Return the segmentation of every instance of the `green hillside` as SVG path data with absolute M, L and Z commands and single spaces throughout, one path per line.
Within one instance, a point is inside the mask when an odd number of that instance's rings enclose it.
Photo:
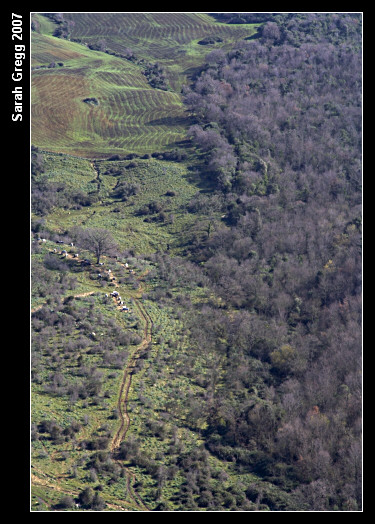
M 32 143 L 44 149 L 89 157 L 98 158 L 115 154 L 132 152 L 141 153 L 151 152 L 183 139 L 188 117 L 177 93 L 163 91 L 151 88 L 139 68 L 128 61 L 88 49 L 81 45 L 52 37 L 38 35 L 33 42 L 33 51 L 36 61 L 45 65 L 52 60 L 64 64 L 53 68 L 34 69 L 32 73 Z M 83 101 L 94 97 L 99 105 L 91 104 Z M 168 125 L 172 119 L 174 126 Z
M 199 155 L 187 148 L 175 148 L 186 140 L 186 131 L 193 121 L 181 99 L 181 88 L 204 62 L 204 56 L 212 49 L 224 47 L 254 31 L 252 27 L 231 27 L 215 22 L 209 15 L 181 14 L 164 16 L 139 14 L 125 15 L 66 14 L 64 18 L 75 22 L 68 40 L 53 36 L 59 24 L 43 15 L 33 15 L 38 31 L 32 33 L 32 94 L 31 129 L 37 167 L 33 175 L 33 184 L 42 191 L 33 193 L 32 227 L 34 234 L 32 254 L 33 361 L 32 372 L 32 510 L 63 509 L 63 497 L 73 497 L 77 503 L 81 492 L 100 479 L 100 497 L 108 511 L 140 511 L 154 507 L 158 481 L 145 462 L 162 464 L 161 455 L 170 455 L 170 467 L 177 456 L 169 451 L 175 428 L 169 423 L 167 437 L 161 440 L 145 429 L 148 424 L 159 424 L 158 412 L 164 412 L 171 396 L 185 387 L 201 394 L 203 388 L 175 375 L 175 366 L 164 365 L 159 357 L 172 351 L 174 359 L 188 358 L 189 347 L 183 337 L 183 325 L 173 310 L 146 298 L 144 291 L 152 293 L 160 286 L 151 257 L 159 251 L 181 256 L 192 240 L 204 239 L 212 228 L 224 227 L 219 204 L 202 208 L 198 214 L 190 210 L 200 193 L 210 191 L 212 185 L 198 173 Z M 113 415 L 121 398 L 122 384 L 132 382 L 126 404 L 130 413 L 129 439 L 143 439 L 139 452 L 144 458 L 144 467 L 116 459 L 116 453 L 107 454 L 107 466 L 90 466 L 86 447 L 99 438 L 113 443 L 122 417 Z M 72 238 L 78 229 L 103 228 L 110 231 L 122 256 L 118 258 L 105 257 L 105 265 L 117 279 L 116 288 L 109 280 L 99 281 L 97 266 L 81 267 L 83 258 L 93 259 L 89 251 L 56 243 L 58 239 Z M 47 336 L 45 349 L 39 353 L 39 326 L 45 321 L 48 305 L 70 324 L 72 317 L 83 315 L 85 328 L 75 322 L 68 332 L 60 324 Z M 153 342 L 147 365 L 133 377 L 126 366 L 139 362 L 144 327 L 151 321 L 161 336 L 152 335 Z M 181 422 L 177 431 L 187 452 L 201 445 L 199 426 L 191 427 L 185 422 L 186 410 L 181 404 Z M 158 61 L 167 73 L 168 89 L 154 88 L 143 72 L 146 64 Z M 179 508 L 172 501 L 180 492 L 183 477 L 178 475 L 165 482 L 165 497 L 171 509 Z M 132 311 L 125 317 L 112 301 L 103 297 L 117 288 Z M 206 291 L 176 283 L 175 295 L 185 289 L 194 301 L 207 301 Z M 43 421 L 52 420 L 61 436 L 56 439 L 43 436 Z M 101 326 L 99 344 L 87 345 L 89 324 L 96 329 Z M 83 365 L 91 369 L 94 388 L 81 382 Z M 202 45 L 197 42 L 212 34 L 220 34 L 221 41 L 211 45 Z M 118 347 L 104 356 L 100 348 L 106 339 Z M 106 52 L 93 49 L 104 37 L 108 44 Z M 147 410 L 138 392 L 146 386 L 148 399 Z M 136 60 L 121 58 L 129 47 L 135 52 Z M 115 155 L 123 156 L 135 153 L 134 159 L 107 160 Z M 223 465 L 212 457 L 209 463 L 219 472 Z M 68 266 L 64 266 L 63 247 L 68 250 Z M 204 359 L 196 364 L 200 373 L 205 371 Z M 232 475 L 227 484 L 234 487 L 237 478 Z M 125 261 L 129 263 L 134 275 L 124 268 Z M 143 281 L 145 271 L 155 276 Z M 77 263 L 72 257 L 77 250 L 79 255 Z M 167 154 L 177 150 L 177 159 Z M 54 358 L 61 362 L 55 369 Z M 46 198 L 54 203 L 46 207 Z M 39 237 L 48 237 L 43 244 Z
M 31 131 L 33 144 L 43 149 L 91 158 L 102 158 L 116 154 L 139 153 L 150 153 L 172 147 L 185 138 L 186 130 L 193 122 L 181 100 L 181 86 L 204 60 L 204 56 L 213 48 L 223 48 L 255 31 L 253 25 L 236 27 L 218 23 L 207 15 L 183 14 L 100 14 L 91 13 L 87 14 L 65 14 L 64 19 L 73 24 L 68 39 L 58 38 L 51 35 L 51 24 L 58 28 L 57 24 L 43 15 L 36 15 L 39 32 L 32 32 L 32 90 Z M 147 65 L 157 62 L 165 70 L 167 88 L 163 89 L 153 86 L 144 72 Z M 199 45 L 199 40 L 211 35 L 215 35 L 221 40 L 211 45 Z M 132 59 L 123 58 L 130 48 L 135 55 Z M 94 50 L 100 44 L 103 51 Z M 95 104 L 89 102 L 95 99 Z
M 132 50 L 136 56 L 150 62 L 157 61 L 166 66 L 174 89 L 178 92 L 181 85 L 202 63 L 206 54 L 211 50 L 219 48 L 228 49 L 234 42 L 250 36 L 255 32 L 259 24 L 230 25 L 218 22 L 210 15 L 203 13 L 103 13 L 99 19 L 95 13 L 88 13 L 77 15 L 73 13 L 65 15 L 66 20 L 74 22 L 70 35 L 72 39 L 78 39 L 90 45 L 104 40 L 106 47 L 111 51 L 122 54 L 128 49 Z M 208 45 L 203 43 L 211 37 L 216 38 L 216 42 Z
M 168 244 L 173 253 L 181 253 L 194 230 L 202 233 L 212 217 L 210 211 L 200 213 L 200 225 L 195 216 L 187 211 L 188 205 L 195 195 L 205 187 L 199 175 L 192 172 L 187 161 L 180 162 L 161 160 L 156 158 L 115 161 L 97 161 L 93 165 L 89 160 L 45 153 L 43 156 L 45 171 L 35 179 L 45 181 L 49 184 L 63 183 L 67 191 L 78 191 L 90 196 L 92 200 L 89 206 L 56 207 L 48 213 L 48 229 L 59 234 L 78 226 L 110 229 L 123 250 L 131 249 L 138 253 L 152 253 L 160 249 L 165 250 Z M 130 184 L 136 186 L 136 194 L 124 198 L 123 187 Z M 216 219 L 220 221 L 220 213 L 216 210 Z M 151 203 L 155 205 L 151 210 L 147 206 Z

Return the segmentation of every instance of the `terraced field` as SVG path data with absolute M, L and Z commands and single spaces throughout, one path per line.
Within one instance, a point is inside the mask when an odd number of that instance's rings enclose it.
M 61 60 L 64 65 L 59 67 L 34 69 L 32 73 L 32 108 L 31 112 L 32 132 L 32 142 L 40 147 L 53 151 L 98 158 L 116 153 L 137 152 L 151 152 L 183 138 L 188 118 L 177 93 L 156 90 L 150 87 L 140 68 L 125 60 L 87 49 L 81 45 L 52 37 L 38 35 L 33 45 L 34 62 L 41 64 Z M 90 97 L 98 99 L 98 105 L 87 104 L 83 100 Z
M 77 58 L 84 58 L 87 54 L 85 54 L 85 49 L 80 46 L 74 45 L 67 45 L 66 41 L 56 38 L 51 38 L 45 35 L 33 33 L 32 42 L 31 66 L 33 67 L 43 65 L 47 65 L 53 61 L 62 61 L 71 60 Z
M 104 39 L 108 48 L 116 53 L 123 54 L 125 50 L 130 48 L 137 56 L 148 61 L 158 61 L 168 69 L 170 83 L 175 91 L 180 92 L 182 84 L 186 83 L 196 69 L 203 63 L 205 55 L 214 48 L 228 49 L 233 42 L 251 36 L 256 30 L 257 24 L 231 25 L 219 23 L 212 17 L 204 13 L 108 13 L 100 14 L 100 18 L 94 13 L 77 14 L 73 13 L 65 15 L 66 20 L 75 22 L 70 38 L 79 38 L 88 43 L 92 44 Z M 211 36 L 222 39 L 212 46 L 198 44 L 201 40 Z
M 90 158 L 102 158 L 117 154 L 137 153 L 142 154 L 167 149 L 185 138 L 187 128 L 193 123 L 181 100 L 181 87 L 203 62 L 205 56 L 212 48 L 225 47 L 253 33 L 256 28 L 252 25 L 233 26 L 217 23 L 210 15 L 186 13 L 64 13 L 64 20 L 74 22 L 68 41 L 52 36 L 51 20 L 36 14 L 40 26 L 39 33 L 32 32 L 32 94 L 31 123 L 32 143 L 45 150 L 67 153 Z M 142 59 L 148 62 L 158 61 L 166 70 L 171 89 L 166 91 L 152 87 L 143 73 Z M 137 57 L 135 62 L 86 47 L 104 41 L 108 50 L 121 55 L 130 47 Z M 199 45 L 199 40 L 211 35 L 222 40 L 213 46 Z M 97 105 L 85 103 L 86 98 L 96 99 Z
M 71 34 L 71 38 L 80 38 L 90 44 L 104 38 L 109 48 L 120 53 L 130 47 L 137 55 L 148 60 L 170 60 L 176 56 L 185 54 L 188 50 L 188 44 L 197 44 L 196 50 L 206 52 L 197 42 L 197 41 L 209 36 L 217 36 L 222 39 L 221 46 L 251 35 L 255 30 L 255 26 L 251 24 L 236 26 L 216 22 L 212 16 L 202 13 L 101 13 L 99 18 L 97 13 L 71 13 L 65 15 L 65 19 L 73 21 L 74 25 Z

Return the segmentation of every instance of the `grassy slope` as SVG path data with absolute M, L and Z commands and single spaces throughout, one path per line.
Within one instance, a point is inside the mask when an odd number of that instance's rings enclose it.
M 42 390 L 48 374 L 54 370 L 47 358 L 40 358 L 46 365 L 40 377 L 40 384 L 33 383 L 31 393 L 33 401 L 32 422 L 38 423 L 43 419 L 53 419 L 64 428 L 73 421 L 82 422 L 84 416 L 88 420 L 79 433 L 79 441 L 90 438 L 105 424 L 114 434 L 119 422 L 110 416 L 117 403 L 117 396 L 122 378 L 122 370 L 103 365 L 97 356 L 86 354 L 87 348 L 79 352 L 85 359 L 85 364 L 96 367 L 103 374 L 104 388 L 107 398 L 102 398 L 101 405 L 80 399 L 71 404 L 66 396 L 46 395 Z M 32 465 L 32 472 L 39 478 L 39 482 L 46 480 L 49 485 L 42 487 L 37 483 L 32 488 L 32 509 L 38 509 L 38 495 L 49 504 L 57 504 L 63 493 L 70 493 L 75 496 L 86 486 L 90 484 L 88 472 L 78 466 L 76 475 L 72 475 L 72 471 L 77 465 L 84 454 L 84 450 L 77 448 L 70 442 L 64 442 L 57 446 L 46 440 L 33 442 Z M 133 332 L 134 315 L 125 317 L 118 312 L 111 302 L 103 304 L 103 292 L 99 291 L 97 283 L 89 280 L 86 274 L 79 274 L 80 285 L 96 293 L 95 297 L 85 297 L 74 300 L 76 306 L 85 308 L 89 306 L 102 315 L 103 319 L 99 336 L 110 337 L 110 331 L 105 322 L 113 318 L 120 327 L 128 332 Z M 64 334 L 58 332 L 49 342 L 63 358 L 63 366 L 60 366 L 62 375 L 70 382 L 78 380 L 75 376 L 77 353 L 67 360 L 63 353 Z M 125 479 L 120 479 L 116 484 L 116 490 L 121 490 L 121 497 L 108 487 L 104 489 L 103 497 L 108 504 L 114 499 L 120 498 L 119 503 L 121 507 L 132 508 L 132 501 L 126 494 Z M 80 336 L 82 330 L 74 329 L 68 338 L 73 342 Z M 126 348 L 130 353 L 136 349 L 136 344 Z M 126 293 L 127 286 L 123 285 L 122 290 Z M 50 248 L 47 244 L 45 251 Z M 132 290 L 128 289 L 130 296 Z
M 255 31 L 258 24 L 247 24 L 238 26 L 219 23 L 206 13 L 110 13 L 98 15 L 94 13 L 88 13 L 83 15 L 68 14 L 64 17 L 75 22 L 71 35 L 72 38 L 79 38 L 88 43 L 95 43 L 104 38 L 109 49 L 118 53 L 124 53 L 125 48 L 130 48 L 138 57 L 150 62 L 156 61 L 168 68 L 172 78 L 172 87 L 178 93 L 181 86 L 202 63 L 206 54 L 215 48 L 228 49 L 235 41 L 252 35 Z M 210 36 L 220 37 L 222 41 L 210 46 L 200 45 L 199 41 Z
M 80 446 L 81 442 L 103 435 L 103 427 L 115 434 L 119 424 L 111 415 L 117 404 L 118 393 L 123 375 L 123 368 L 103 364 L 101 357 L 90 351 L 91 344 L 73 352 L 66 352 L 66 333 L 57 328 L 47 344 L 56 355 L 52 361 L 46 352 L 39 354 L 39 377 L 37 382 L 33 381 L 31 389 L 32 403 L 32 423 L 38 424 L 43 420 L 54 420 L 64 429 L 74 421 L 81 423 L 86 419 L 76 438 L 78 446 L 71 440 L 56 445 L 47 438 L 33 441 L 31 462 L 34 479 L 31 492 L 31 510 L 49 509 L 59 502 L 63 494 L 70 494 L 75 498 L 87 486 L 102 485 L 101 496 L 107 505 L 106 511 L 122 509 L 139 511 L 126 486 L 126 478 L 121 476 L 115 483 L 110 482 L 110 477 L 100 475 L 97 482 L 90 479 L 90 471 L 84 466 L 95 453 Z M 162 304 L 157 304 L 143 297 L 142 302 L 154 323 L 152 345 L 142 368 L 134 374 L 128 402 L 128 411 L 130 418 L 128 438 L 140 438 L 140 451 L 151 460 L 163 467 L 173 464 L 174 455 L 171 451 L 174 432 L 177 427 L 177 437 L 183 444 L 185 453 L 202 443 L 199 428 L 186 418 L 186 412 L 179 398 L 182 390 L 187 395 L 203 395 L 205 388 L 190 380 L 167 362 L 166 354 L 178 365 L 184 366 L 184 359 L 189 357 L 191 349 L 181 334 L 183 327 L 176 311 Z M 84 292 L 94 292 L 93 296 L 77 298 L 69 303 L 76 309 L 82 309 L 82 318 L 85 323 L 88 310 L 101 321 L 92 320 L 99 339 L 111 338 L 111 320 L 127 333 L 141 333 L 143 323 L 136 308 L 132 305 L 132 297 L 138 295 L 130 283 L 123 283 L 117 288 L 132 310 L 126 317 L 114 307 L 113 302 L 104 300 L 104 293 L 110 291 L 110 286 L 101 287 L 97 281 L 89 279 L 89 271 L 76 273 L 78 284 L 74 291 L 67 291 L 67 296 Z M 78 357 L 82 357 L 87 368 L 95 367 L 102 374 L 103 388 L 98 400 L 80 398 L 72 402 L 67 395 L 60 396 L 45 393 L 44 388 L 50 374 L 58 371 L 69 383 L 77 381 Z M 154 493 L 158 482 L 145 469 L 132 465 L 131 461 L 122 461 L 125 468 L 136 475 L 138 486 L 137 491 L 150 509 L 155 507 Z M 256 482 L 256 477 L 247 473 L 240 474 L 234 471 L 230 462 L 221 461 L 210 455 L 209 461 L 214 472 L 227 472 L 226 486 L 230 488 L 238 483 Z M 173 501 L 184 479 L 178 475 L 165 481 L 162 499 L 171 511 L 179 508 Z M 204 289 L 177 286 L 169 291 L 174 294 L 188 293 L 193 302 L 206 300 Z M 164 427 L 165 436 L 157 436 L 147 427 L 150 421 L 164 421 L 166 412 L 169 416 Z M 83 335 L 90 336 L 86 329 L 82 331 L 79 320 L 69 334 L 69 341 L 73 343 Z M 131 267 L 136 267 L 137 276 L 146 269 L 152 269 L 152 264 L 128 258 Z M 47 241 L 41 248 L 40 259 L 54 248 L 54 243 Z M 205 359 L 197 357 L 194 366 L 199 374 L 205 367 Z M 131 354 L 138 348 L 136 343 L 116 349 Z M 106 259 L 106 265 L 117 277 L 117 262 Z M 158 282 L 151 280 L 146 286 L 146 290 L 158 286 Z M 221 482 L 213 478 L 210 482 L 214 486 Z M 91 256 L 87 253 L 81 253 L 81 257 Z
M 95 158 L 132 152 L 142 154 L 164 149 L 184 139 L 186 130 L 192 122 L 182 103 L 180 96 L 181 87 L 203 62 L 206 54 L 214 48 L 227 48 L 235 41 L 250 35 L 255 31 L 255 25 L 233 26 L 218 23 L 209 16 L 202 14 L 137 14 L 89 14 L 66 14 L 65 19 L 75 22 L 70 39 L 80 39 L 82 44 L 53 37 L 51 21 L 38 14 L 41 26 L 40 33 L 32 33 L 32 65 L 45 67 L 32 70 L 32 143 L 44 149 Z M 166 68 L 172 89 L 165 91 L 151 87 L 142 73 L 142 64 L 136 63 L 101 52 L 91 50 L 83 44 L 94 44 L 104 39 L 108 49 L 117 53 L 124 53 L 126 48 L 131 48 L 139 59 L 159 63 Z M 220 37 L 222 41 L 210 46 L 199 45 L 198 40 L 211 35 Z M 83 100 L 88 97 L 95 97 L 99 102 L 98 106 L 87 105 Z M 64 66 L 52 68 L 46 67 L 52 62 L 62 62 Z
M 254 30 L 253 26 L 234 27 L 216 23 L 209 15 L 179 14 L 172 17 L 141 14 L 122 16 L 88 14 L 83 16 L 69 15 L 76 22 L 72 36 L 83 38 L 89 43 L 105 37 L 111 49 L 118 52 L 129 46 L 140 56 L 150 61 L 157 60 L 168 68 L 173 91 L 166 92 L 151 88 L 142 74 L 140 66 L 110 55 L 90 50 L 83 45 L 53 37 L 53 23 L 38 14 L 42 34 L 33 33 L 32 52 L 33 66 L 62 61 L 64 67 L 34 70 L 32 80 L 32 142 L 45 150 L 63 152 L 71 155 L 56 155 L 45 152 L 45 176 L 51 181 L 62 181 L 69 186 L 89 193 L 95 188 L 98 170 L 102 180 L 98 203 L 75 210 L 56 209 L 46 217 L 46 227 L 51 231 L 62 232 L 76 226 L 109 228 L 122 249 L 133 249 L 136 254 L 165 250 L 170 243 L 172 253 L 181 254 L 186 240 L 197 222 L 197 216 L 188 214 L 185 207 L 194 194 L 203 189 L 201 178 L 191 170 L 195 159 L 178 163 L 152 159 L 136 159 L 137 166 L 129 169 L 120 178 L 138 183 L 142 191 L 124 202 L 112 197 L 112 192 L 120 177 L 103 173 L 110 168 L 128 166 L 128 161 L 113 162 L 97 161 L 94 167 L 89 158 L 103 158 L 116 153 L 148 153 L 170 147 L 177 140 L 183 139 L 188 123 L 179 95 L 180 88 L 203 61 L 205 54 L 214 48 L 229 46 L 234 40 L 249 36 Z M 150 301 L 143 300 L 148 312 L 155 323 L 156 335 L 151 352 L 143 369 L 134 375 L 129 399 L 130 419 L 129 435 L 141 437 L 141 448 L 160 464 L 165 464 L 172 437 L 161 439 L 145 432 L 147 422 L 162 412 L 175 391 L 182 389 L 199 394 L 201 387 L 178 376 L 174 369 L 158 366 L 158 355 L 170 353 L 182 356 L 190 350 L 179 337 L 180 323 L 174 311 Z M 104 375 L 108 397 L 99 405 L 79 401 L 72 406 L 66 398 L 43 393 L 43 381 L 55 369 L 45 354 L 40 357 L 45 366 L 40 383 L 32 383 L 32 421 L 38 424 L 42 418 L 53 418 L 64 427 L 73 419 L 81 421 L 86 414 L 90 419 L 77 436 L 78 441 L 92 437 L 105 424 L 115 432 L 118 422 L 107 417 L 116 404 L 122 369 L 113 377 L 113 369 L 103 366 L 97 356 L 83 352 L 89 366 L 97 366 Z M 45 509 L 58 502 L 64 492 L 76 496 L 85 486 L 94 484 L 89 480 L 89 472 L 78 466 L 86 452 L 69 442 L 56 446 L 47 440 L 33 442 L 32 456 L 33 472 L 39 480 L 32 486 L 32 510 Z M 105 289 L 83 272 L 75 274 L 78 286 L 65 294 L 96 292 L 95 296 L 76 299 L 73 304 L 92 309 L 103 316 L 102 335 L 111 337 L 104 320 L 111 317 L 128 332 L 133 326 L 101 300 Z M 135 510 L 139 509 L 126 491 L 126 478 L 120 478 L 115 483 L 105 482 L 101 495 L 106 502 Z M 169 426 L 178 425 L 178 436 L 189 450 L 200 444 L 199 433 L 190 427 L 182 410 L 177 406 Z M 167 215 L 174 215 L 174 221 L 148 223 L 136 211 L 153 200 L 162 202 Z M 65 335 L 57 333 L 48 343 L 61 354 L 60 372 L 69 380 L 74 376 L 76 354 L 67 358 L 63 351 Z M 137 489 L 152 508 L 155 482 L 143 469 L 126 464 L 142 484 Z M 181 480 L 178 476 L 165 482 L 163 497 L 174 510 L 174 504 L 170 499 L 179 489 Z M 228 471 L 227 486 L 235 485 L 239 479 L 228 464 L 210 457 L 213 466 Z M 223 36 L 223 42 L 214 46 L 201 46 L 196 42 L 210 34 Z M 187 292 L 193 300 L 201 300 L 203 291 L 175 288 L 172 293 Z M 33 258 L 40 263 L 54 244 L 47 242 Z M 84 105 L 82 98 L 95 96 L 101 103 L 95 107 Z M 128 285 L 122 285 L 121 294 L 128 300 L 135 291 Z M 74 341 L 80 334 L 74 329 L 69 337 Z M 202 213 L 198 218 L 203 227 L 207 217 Z M 242 482 L 253 481 L 253 477 L 241 475 Z M 165 196 L 167 190 L 174 190 L 175 196 Z M 150 290 L 159 282 L 149 281 Z M 33 298 L 32 306 L 42 302 Z M 71 473 L 78 464 L 76 477 Z M 198 358 L 196 366 L 203 366 Z M 117 506 L 106 506 L 111 511 Z
M 120 169 L 135 162 L 123 161 L 96 161 L 102 182 L 99 193 L 99 201 L 91 206 L 78 209 L 68 209 L 55 208 L 47 218 L 47 225 L 50 230 L 59 233 L 69 230 L 75 226 L 105 228 L 113 231 L 113 235 L 121 250 L 130 249 L 137 253 L 147 254 L 160 250 L 165 250 L 169 244 L 172 253 L 178 254 L 182 252 L 187 238 L 197 219 L 196 215 L 186 213 L 186 206 L 195 194 L 206 187 L 198 174 L 191 171 L 191 164 L 186 161 L 178 163 L 151 158 L 149 159 L 136 159 L 136 165 L 123 171 L 124 175 L 106 174 L 111 168 Z M 89 160 L 45 153 L 45 171 L 42 176 L 49 181 L 64 182 L 67 186 L 88 193 L 97 189 L 96 179 L 97 172 Z M 140 189 L 138 194 L 130 197 L 125 202 L 113 195 L 113 190 L 117 183 L 126 181 L 137 184 Z M 167 218 L 165 222 L 144 220 L 156 218 L 158 214 L 145 216 L 139 214 L 139 210 L 152 201 L 156 201 L 160 203 Z M 199 217 L 203 227 L 205 223 L 205 217 L 203 213 Z M 173 197 L 165 194 L 172 190 L 175 194 Z M 220 219 L 219 212 L 216 218 Z
M 128 61 L 88 49 L 81 45 L 50 36 L 36 35 L 32 44 L 36 65 L 46 65 L 52 61 L 64 63 L 62 67 L 37 69 L 32 71 L 32 99 L 31 122 L 32 143 L 48 150 L 90 157 L 109 156 L 116 153 L 141 152 L 151 152 L 182 139 L 187 119 L 185 111 L 179 98 L 175 93 L 162 91 L 151 88 L 137 66 Z M 99 102 L 98 106 L 87 104 L 83 100 L 94 96 Z M 175 125 L 168 125 L 171 118 Z

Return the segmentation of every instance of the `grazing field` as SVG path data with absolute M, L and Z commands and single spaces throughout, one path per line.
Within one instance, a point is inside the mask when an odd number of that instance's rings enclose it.
M 183 147 L 188 127 L 194 122 L 182 101 L 181 86 L 190 81 L 210 50 L 224 48 L 256 31 L 253 26 L 232 27 L 218 23 L 205 14 L 64 14 L 64 20 L 73 22 L 68 39 L 53 36 L 58 24 L 41 14 L 32 15 L 37 31 L 32 32 L 31 135 L 43 169 L 32 174 L 34 183 L 32 225 L 34 235 L 32 252 L 32 479 L 31 510 L 67 509 L 63 498 L 75 501 L 68 509 L 82 510 L 78 503 L 84 489 L 94 488 L 99 496 L 94 508 L 109 511 L 139 511 L 156 506 L 160 496 L 159 470 L 168 467 L 163 499 L 170 510 L 178 509 L 185 478 L 175 467 L 180 452 L 191 453 L 202 445 L 203 423 L 189 423 L 189 411 L 182 400 L 186 395 L 203 396 L 205 387 L 181 375 L 191 350 L 183 334 L 183 325 L 174 309 L 152 299 L 160 284 L 150 257 L 158 252 L 181 256 L 192 238 L 206 238 L 212 227 L 223 227 L 219 208 L 202 208 L 197 216 L 190 207 L 202 205 L 200 198 L 211 186 L 199 172 L 199 154 Z M 71 238 L 79 228 L 103 228 L 110 231 L 118 247 L 119 258 L 102 258 L 117 280 L 100 279 L 97 274 L 104 269 L 94 263 L 90 252 L 69 245 Z M 155 88 L 144 73 L 147 64 L 160 63 L 168 81 L 166 89 Z M 172 294 L 187 293 L 193 302 L 206 301 L 204 288 L 182 284 L 177 276 Z M 230 467 L 212 456 L 209 465 L 218 477 L 224 468 L 229 488 L 238 481 L 230 476 Z M 125 314 L 108 295 L 116 287 L 131 310 Z M 122 447 L 134 443 L 139 447 L 137 462 Z M 206 354 L 192 366 L 200 373 L 206 373 Z M 218 39 L 211 46 L 198 43 L 211 35 Z M 131 153 L 137 158 L 107 160 L 114 155 L 122 157 Z M 136 57 L 132 60 L 123 58 L 129 48 Z M 92 49 L 104 41 L 107 52 Z M 211 480 L 216 490 L 222 482 L 216 477 Z M 169 411 L 173 417 L 160 429 Z M 82 265 L 83 259 L 92 259 L 91 266 Z M 69 250 L 66 260 L 62 248 Z
M 194 122 L 181 101 L 181 87 L 204 61 L 205 55 L 214 48 L 225 48 L 232 43 L 255 33 L 254 24 L 236 27 L 214 21 L 212 17 L 203 14 L 163 13 L 146 14 L 142 13 L 73 13 L 64 15 L 64 19 L 72 25 L 68 40 L 52 36 L 51 20 L 38 14 L 39 32 L 32 32 L 32 96 L 31 100 L 32 144 L 46 150 L 67 153 L 89 158 L 104 158 L 116 154 L 136 153 L 141 154 L 166 149 L 184 140 L 188 127 Z M 156 63 L 163 67 L 168 81 L 168 90 L 152 87 L 144 73 L 145 63 Z M 202 45 L 197 42 L 212 35 L 220 40 L 212 45 Z M 130 61 L 123 57 L 129 48 L 136 58 Z M 87 46 L 98 46 L 99 42 L 105 51 L 97 51 Z M 96 100 L 95 105 L 83 101 L 91 98 Z
M 95 199 L 90 206 L 78 206 L 67 209 L 56 207 L 48 215 L 48 228 L 58 234 L 78 226 L 110 229 L 122 250 L 131 249 L 137 253 L 151 253 L 170 245 L 171 252 L 180 253 L 184 248 L 184 243 L 195 227 L 203 229 L 209 217 L 202 211 L 200 215 L 200 224 L 195 226 L 196 216 L 186 211 L 188 204 L 203 187 L 201 177 L 190 169 L 187 162 L 166 161 L 153 158 L 130 161 L 97 161 L 93 164 L 87 159 L 44 153 L 45 172 L 38 179 L 48 180 L 48 183 L 63 183 L 67 189 L 83 192 L 87 195 L 94 195 Z M 137 194 L 124 198 L 119 190 L 125 184 L 134 184 L 137 188 Z M 217 217 L 220 221 L 220 213 L 216 212 Z M 154 203 L 154 208 L 146 207 Z

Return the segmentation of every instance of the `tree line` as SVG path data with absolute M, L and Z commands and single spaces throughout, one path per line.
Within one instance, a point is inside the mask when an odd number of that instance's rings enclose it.
M 207 55 L 207 64 L 192 86 L 184 89 L 185 101 L 198 120 L 189 133 L 195 147 L 205 155 L 200 175 L 212 181 L 217 190 L 205 200 L 209 204 L 215 197 L 226 223 L 215 222 L 212 232 L 185 249 L 189 263 L 197 264 L 195 275 L 186 266 L 186 275 L 212 289 L 223 301 L 192 307 L 188 300 L 179 301 L 194 355 L 206 354 L 207 371 L 204 383 L 208 393 L 191 408 L 191 417 L 202 416 L 209 425 L 205 431 L 206 447 L 220 458 L 233 461 L 240 470 L 253 472 L 282 490 L 285 500 L 268 500 L 272 509 L 297 507 L 312 510 L 357 510 L 361 508 L 361 85 L 360 18 L 356 15 L 312 15 L 276 18 L 264 25 L 260 38 L 239 42 L 228 54 L 216 49 Z M 167 289 L 183 271 L 186 259 L 173 260 L 165 256 L 157 264 Z M 192 200 L 189 212 L 197 212 L 202 195 Z M 287 25 L 296 38 L 280 38 Z M 254 488 L 253 500 L 261 494 Z

